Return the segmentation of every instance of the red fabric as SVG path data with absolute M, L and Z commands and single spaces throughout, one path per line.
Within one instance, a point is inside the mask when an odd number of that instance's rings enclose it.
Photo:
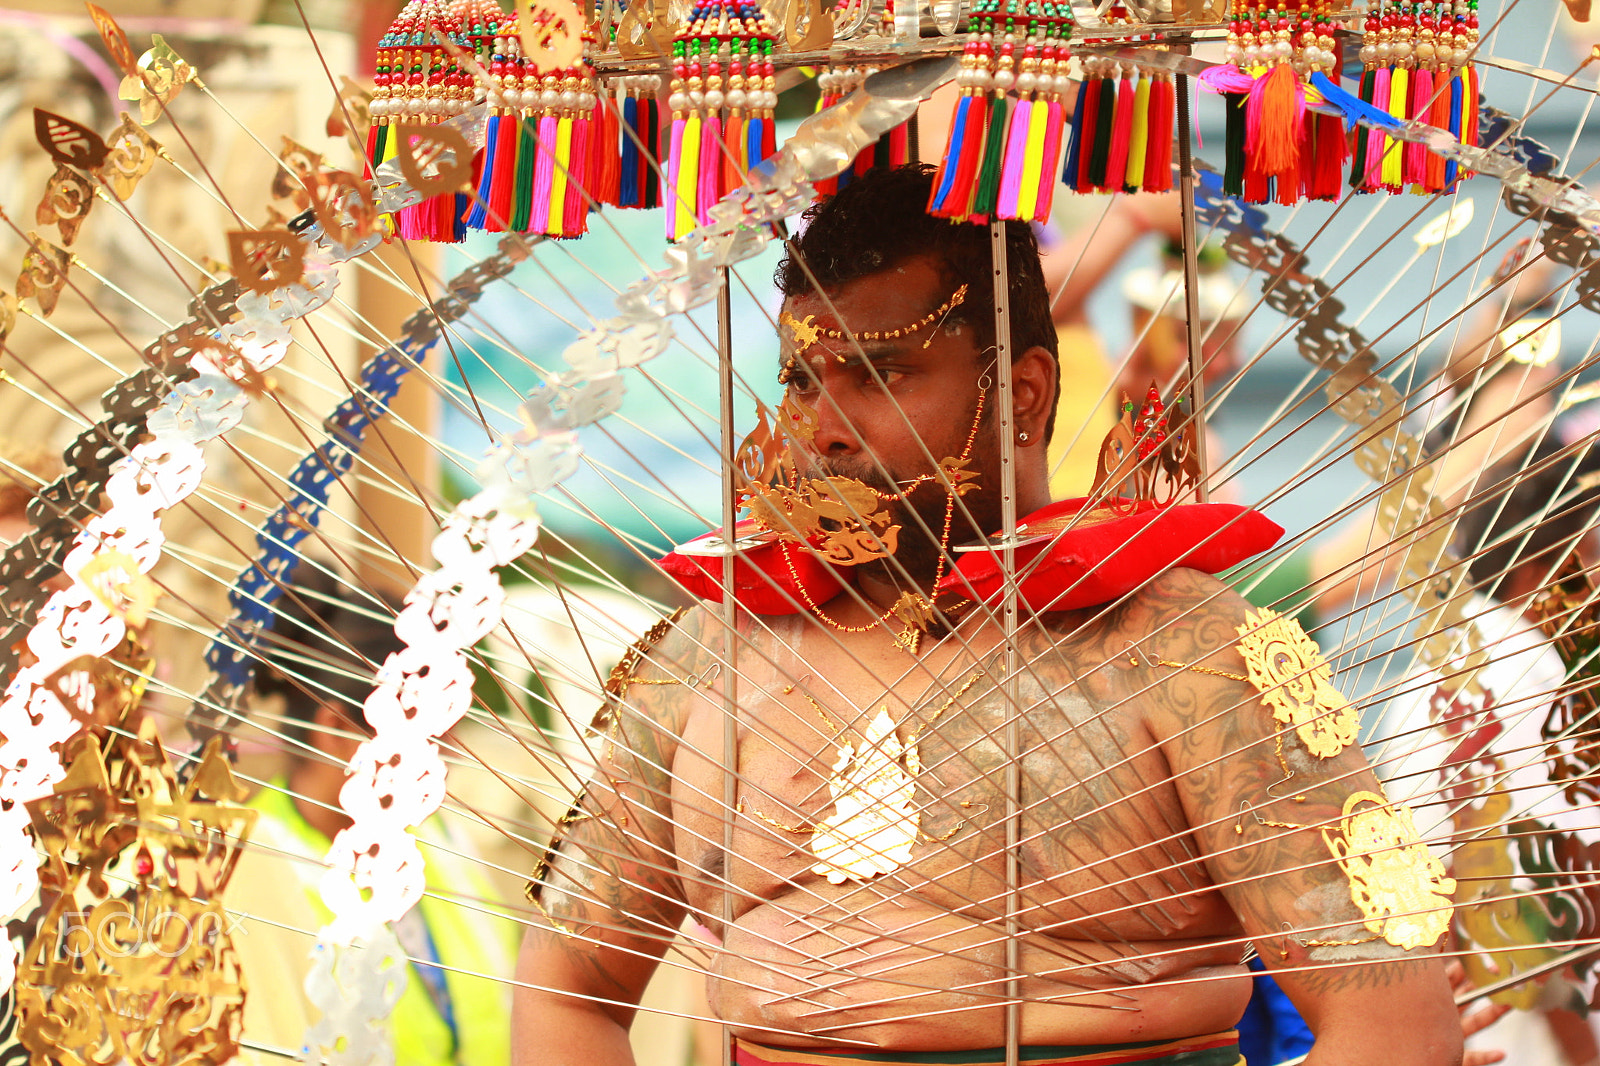
M 1215 574 L 1271 547 L 1285 531 L 1261 513 L 1233 504 L 1196 504 L 1158 508 L 1148 501 L 1118 504 L 1130 513 L 1116 514 L 1103 502 L 1053 538 L 1016 549 L 1023 601 L 1036 612 L 1078 609 L 1118 599 L 1167 569 L 1182 566 Z M 849 569 L 828 565 L 811 552 L 776 540 L 738 554 L 734 575 L 736 601 L 757 614 L 794 614 L 829 601 L 851 581 Z M 660 568 L 696 597 L 722 603 L 722 557 L 673 553 L 659 560 Z M 997 552 L 959 552 L 957 570 L 943 581 L 940 588 L 969 595 L 969 587 L 987 602 L 998 598 L 1003 589 Z M 1085 509 L 1087 498 L 1060 501 L 1028 515 L 1021 523 L 1023 535 L 1066 523 Z M 741 535 L 756 530 L 754 524 L 740 523 Z
M 1160 508 L 1148 501 L 1117 501 L 1124 513 L 1114 513 L 1104 500 L 1052 539 L 1020 547 L 1015 551 L 1022 600 L 1034 611 L 1078 609 L 1118 599 L 1171 567 L 1187 567 L 1215 574 L 1271 547 L 1285 531 L 1261 513 L 1234 504 L 1191 504 Z M 984 601 L 997 600 L 1003 589 L 999 552 L 960 553 L 958 570 L 941 582 L 942 589 L 970 594 L 969 587 Z M 1083 511 L 1089 500 L 1078 498 L 1058 502 L 1033 513 L 1021 522 L 1022 534 L 1066 522 Z
M 740 553 L 735 559 L 734 578 L 736 601 L 756 614 L 793 614 L 809 610 L 801 588 L 813 604 L 821 605 L 842 591 L 849 579 L 840 570 L 824 562 L 813 553 L 783 542 L 774 541 Z M 692 594 L 702 599 L 720 603 L 723 599 L 723 557 L 673 553 L 659 560 L 659 567 Z M 754 523 L 740 523 L 738 533 L 754 532 Z M 802 585 L 796 586 L 797 575 Z

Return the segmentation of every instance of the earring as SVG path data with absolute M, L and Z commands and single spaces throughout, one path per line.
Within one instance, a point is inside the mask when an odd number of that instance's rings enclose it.
M 1017 434 L 1017 439 L 1019 443 L 1025 444 L 1029 441 L 1030 437 L 1029 433 L 1026 431 L 1022 431 Z

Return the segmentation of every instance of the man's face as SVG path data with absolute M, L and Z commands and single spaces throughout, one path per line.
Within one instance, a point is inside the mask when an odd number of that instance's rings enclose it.
M 980 352 L 971 326 L 938 321 L 895 338 L 869 339 L 862 334 L 895 331 L 916 323 L 948 301 L 954 288 L 929 257 L 916 257 L 832 290 L 826 300 L 814 293 L 791 297 L 783 309 L 794 319 L 827 329 L 848 326 L 858 340 L 822 336 L 809 345 L 798 344 L 788 324 L 780 324 L 781 358 L 795 361 L 788 389 L 816 410 L 818 423 L 813 440 L 800 443 L 802 472 L 857 479 L 882 491 L 898 492 L 904 483 L 935 472 L 939 459 L 962 456 L 974 425 L 981 376 L 992 375 L 993 348 Z M 948 543 L 961 543 L 999 527 L 998 452 L 991 409 L 996 399 L 991 387 L 967 467 L 979 472 L 978 489 L 960 497 Z M 904 511 L 896 517 L 902 526 L 895 561 L 915 577 L 930 578 L 939 556 L 948 494 L 935 480 L 911 490 L 904 502 L 922 518 L 926 531 Z M 971 512 L 978 529 L 961 515 L 962 504 Z M 973 313 L 970 299 L 960 310 Z

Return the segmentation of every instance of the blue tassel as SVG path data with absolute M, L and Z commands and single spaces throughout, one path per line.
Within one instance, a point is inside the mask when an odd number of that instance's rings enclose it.
M 1462 129 L 1463 107 L 1463 82 L 1458 72 L 1451 81 L 1450 131 L 1459 142 Z M 1459 165 L 1458 161 L 1452 159 L 1446 161 L 1445 176 L 1445 187 L 1447 191 L 1452 191 L 1457 180 Z
M 762 148 L 764 132 L 764 123 L 769 120 L 763 118 L 752 118 L 746 122 L 746 142 L 747 156 L 752 168 L 764 161 L 762 157 Z
M 953 154 L 947 154 L 941 169 L 940 181 L 929 210 L 938 210 L 943 208 L 950 194 L 958 166 Z M 949 144 L 955 146 L 963 143 L 968 117 L 968 112 L 972 99 L 971 95 L 962 95 L 959 100 L 953 121 Z
M 1338 109 L 1349 122 L 1386 129 L 1397 129 L 1403 124 L 1400 120 L 1341 88 L 1319 71 L 1311 75 L 1310 82 L 1322 95 L 1327 102 Z
M 1088 91 L 1089 79 L 1085 78 L 1079 82 L 1079 90 L 1075 103 L 1073 115 L 1069 125 L 1070 137 L 1066 162 L 1063 169 L 1062 180 L 1070 189 L 1077 191 L 1077 176 L 1079 171 L 1081 147 L 1084 135 L 1083 122 L 1086 96 Z
M 620 165 L 621 169 L 618 194 L 618 206 L 632 208 L 640 206 L 640 196 L 638 184 L 640 131 L 638 118 L 639 102 L 633 95 L 624 96 L 623 104 Z
M 481 230 L 485 227 L 492 175 L 494 170 L 494 161 L 500 133 L 501 116 L 491 116 L 488 125 L 482 171 L 476 195 L 465 221 L 466 226 L 472 229 Z

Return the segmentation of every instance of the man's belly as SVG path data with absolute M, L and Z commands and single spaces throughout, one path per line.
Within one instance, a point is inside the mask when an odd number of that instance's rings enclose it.
M 766 1044 L 848 1047 L 859 1041 L 890 1050 L 951 1050 L 992 1047 L 1005 1043 L 1005 942 L 999 930 L 903 896 L 860 912 L 806 907 L 806 900 L 793 897 L 749 911 L 728 931 L 721 960 L 707 984 L 712 1009 L 742 1037 Z M 1024 1044 L 1082 1045 L 1164 1039 L 1228 1029 L 1239 1019 L 1251 987 L 1237 944 L 1198 939 L 1094 943 L 1034 935 L 1024 938 L 1020 958 L 1021 1038 Z

